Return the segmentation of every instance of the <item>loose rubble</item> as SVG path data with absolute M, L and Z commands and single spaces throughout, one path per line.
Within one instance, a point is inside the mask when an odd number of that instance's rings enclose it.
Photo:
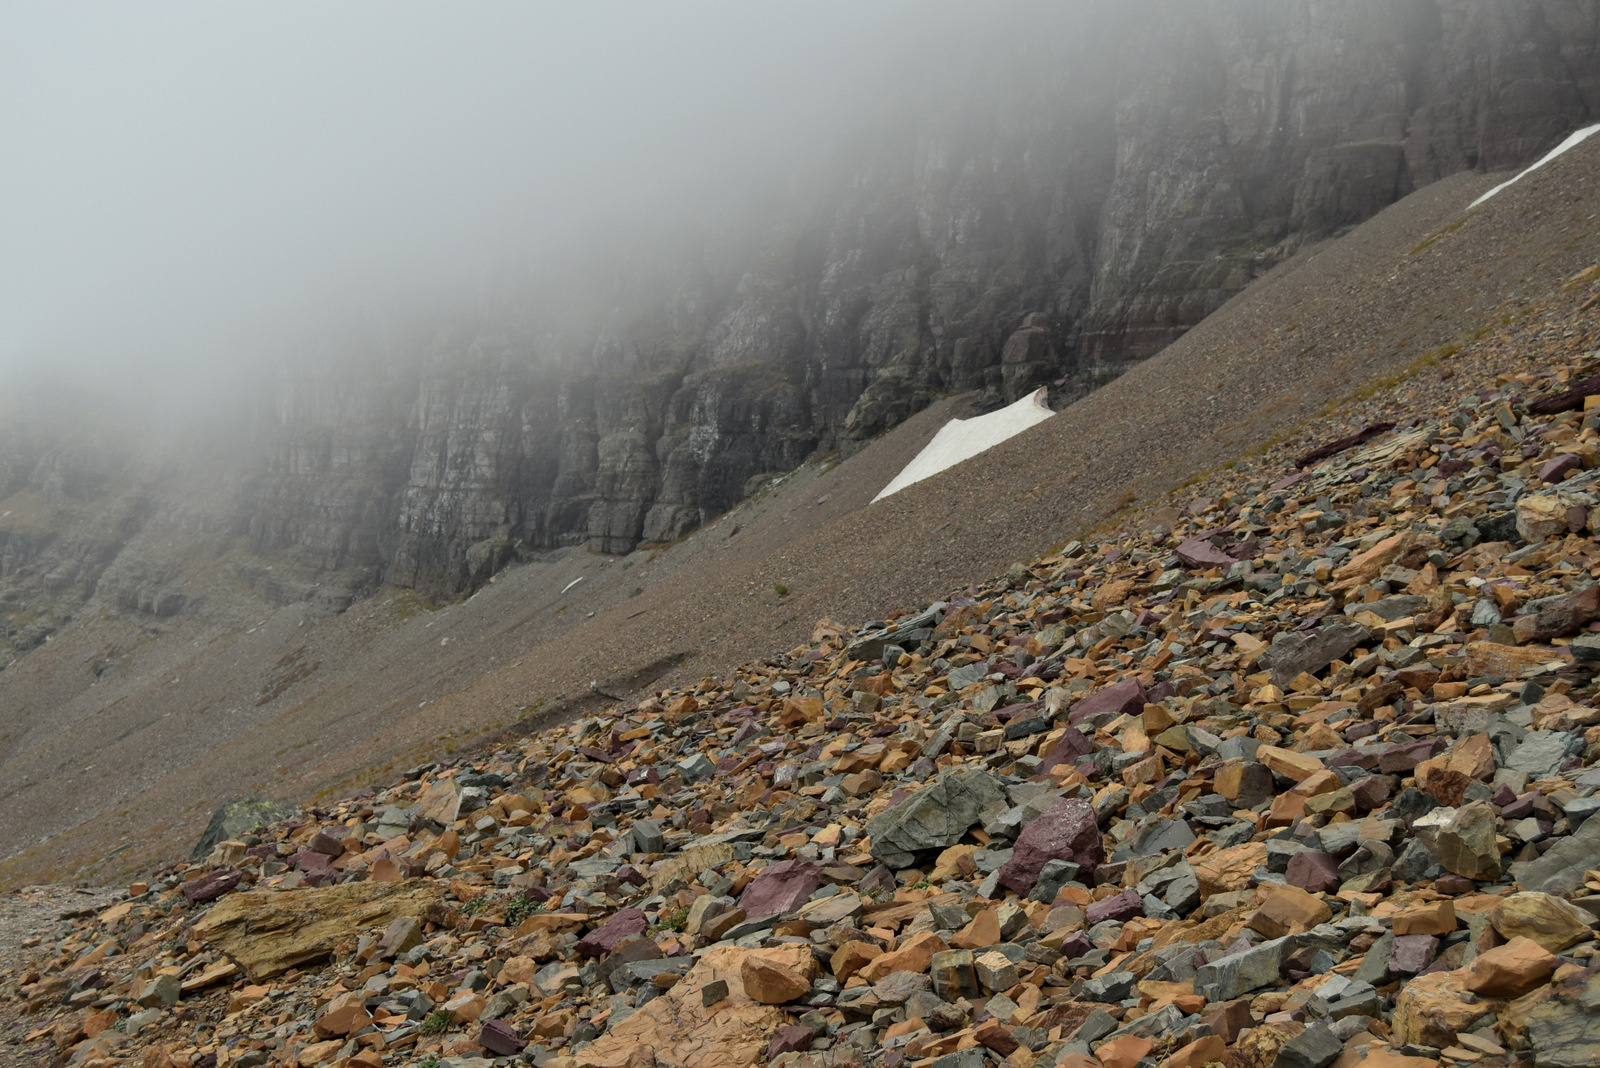
M 216 840 L 204 858 L 131 886 L 122 901 L 35 936 L 0 988 L 41 1063 L 179 1068 L 536 1064 L 551 1068 L 741 1068 L 746 1065 L 1008 1068 L 1274 1068 L 1592 1065 L 1600 1055 L 1600 706 L 1600 385 L 1594 353 L 1560 365 L 1469 384 L 1459 401 L 1200 502 L 1155 531 L 1065 547 L 986 586 L 864 628 L 820 621 L 809 646 L 464 761 L 426 764 L 395 786 Z

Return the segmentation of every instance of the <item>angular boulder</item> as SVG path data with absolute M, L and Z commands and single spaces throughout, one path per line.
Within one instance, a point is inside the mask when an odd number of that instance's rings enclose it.
M 1025 826 L 1018 838 L 1012 856 L 999 870 L 998 878 L 1001 885 L 1025 895 L 1032 889 L 1045 863 L 1055 858 L 1077 864 L 1086 877 L 1092 877 L 1093 869 L 1104 861 L 1104 849 L 1094 808 L 1088 801 L 1073 798 L 1061 800 Z
M 915 864 L 917 852 L 945 848 L 958 842 L 990 805 L 1007 803 L 1008 798 L 999 780 L 984 770 L 943 774 L 933 783 L 868 821 L 864 828 L 871 841 L 870 851 L 873 857 L 890 869 L 899 870 Z

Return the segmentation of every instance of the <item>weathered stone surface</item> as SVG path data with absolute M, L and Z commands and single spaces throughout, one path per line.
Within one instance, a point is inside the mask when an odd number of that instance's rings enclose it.
M 798 972 L 810 967 L 811 957 L 806 947 L 786 946 L 751 951 L 730 946 L 709 949 L 682 980 L 576 1054 L 578 1068 L 638 1068 L 641 1050 L 656 1063 L 682 1064 L 683 1068 L 745 1068 L 758 1062 L 777 1027 L 787 1019 L 781 1009 L 756 1002 L 744 991 L 741 975 L 745 959 L 755 954 Z M 711 1013 L 701 1004 L 700 989 L 719 978 L 728 984 L 728 997 Z
M 1496 998 L 1516 998 L 1545 983 L 1557 966 L 1557 960 L 1549 951 L 1530 939 L 1518 936 L 1511 939 L 1509 943 L 1478 953 L 1468 967 L 1467 988 L 1473 992 Z
M 580 955 L 596 957 L 612 952 L 625 939 L 645 933 L 650 923 L 641 910 L 630 908 L 620 910 L 607 919 L 604 923 L 580 939 L 575 948 Z
M 1148 701 L 1148 695 L 1136 679 L 1130 678 L 1105 686 L 1072 705 L 1069 715 L 1069 722 L 1076 727 L 1088 721 L 1103 717 L 1108 718 L 1118 715 L 1137 713 Z
M 797 910 L 806 903 L 822 882 L 822 870 L 819 865 L 799 860 L 787 860 L 764 868 L 745 889 L 739 900 L 739 907 L 743 909 L 749 919 L 760 919 Z
M 1261 657 L 1261 663 L 1271 670 L 1273 685 L 1286 688 L 1291 681 L 1303 673 L 1316 674 L 1327 668 L 1332 661 L 1346 655 L 1349 651 L 1367 640 L 1367 628 L 1348 620 L 1329 620 L 1309 635 L 1291 631 L 1278 636 Z
M 1441 864 L 1450 871 L 1471 879 L 1497 879 L 1502 870 L 1499 849 L 1496 841 L 1497 815 L 1492 805 L 1480 802 L 1464 806 L 1438 831 L 1437 844 Z
M 1144 904 L 1141 895 L 1135 890 L 1129 889 L 1100 901 L 1090 904 L 1085 911 L 1086 919 L 1091 926 L 1108 920 L 1125 921 L 1144 914 Z
M 1396 999 L 1392 1024 L 1396 1040 L 1401 1043 L 1414 1043 L 1442 1048 L 1454 1044 L 1457 1033 L 1469 1029 L 1494 1010 L 1492 1003 L 1480 1001 L 1465 985 L 1465 979 L 1453 972 L 1438 972 L 1419 976 L 1402 985 Z
M 1555 845 L 1517 873 L 1517 884 L 1525 890 L 1547 892 L 1572 891 L 1582 886 L 1584 870 L 1600 868 L 1600 820 L 1589 819 L 1572 835 L 1559 841 Z
M 1337 861 L 1331 855 L 1315 850 L 1305 850 L 1290 857 L 1285 874 L 1288 884 L 1315 894 L 1334 890 L 1342 883 L 1343 877 L 1338 869 Z
M 1273 746 L 1263 745 L 1257 749 L 1256 759 L 1276 774 L 1281 775 L 1297 783 L 1303 782 L 1315 774 L 1324 770 L 1322 762 L 1316 757 Z
M 1238 846 L 1222 849 L 1206 855 L 1193 865 L 1202 899 L 1208 898 L 1215 894 L 1244 890 L 1252 881 L 1256 870 L 1266 864 L 1267 848 L 1265 842 L 1248 842 Z
M 1331 908 L 1318 897 L 1295 886 L 1281 886 L 1273 889 L 1247 922 L 1247 926 L 1269 939 L 1281 938 L 1286 935 L 1301 934 L 1332 918 Z
M 803 997 L 811 988 L 812 969 L 807 960 L 805 967 L 791 960 L 750 954 L 746 956 L 741 964 L 740 977 L 745 993 L 755 1001 L 767 1005 L 778 1005 Z
M 1507 896 L 1491 916 L 1492 925 L 1507 941 L 1520 937 L 1528 938 L 1551 953 L 1558 953 L 1572 946 L 1595 937 L 1591 914 L 1558 897 L 1543 892 L 1521 892 Z
M 1343 1051 L 1343 1043 L 1325 1023 L 1314 1023 L 1281 1046 L 1271 1068 L 1323 1068 L 1337 1058 Z
M 1230 1000 L 1248 992 L 1277 982 L 1283 959 L 1296 945 L 1291 936 L 1274 939 L 1229 955 L 1200 967 L 1194 980 L 1195 992 L 1213 1002 Z
M 255 980 L 270 978 L 288 970 L 326 959 L 340 943 L 365 930 L 385 925 L 402 916 L 419 917 L 443 901 L 446 886 L 430 882 L 387 884 L 369 882 L 290 892 L 257 891 L 231 894 L 218 901 L 196 927 L 196 933 L 225 953 Z
M 938 780 L 868 821 L 864 829 L 871 839 L 871 854 L 881 863 L 893 869 L 908 867 L 915 862 L 917 852 L 954 846 L 979 819 L 982 812 L 991 805 L 1005 803 L 1007 799 L 1002 786 L 993 776 L 982 770 L 942 774 Z
M 1104 859 L 1103 845 L 1094 809 L 1088 802 L 1075 798 L 1059 800 L 1041 815 L 1026 825 L 1018 837 L 1012 857 L 1000 868 L 1000 884 L 1024 894 L 1031 890 L 1044 864 L 1054 858 L 1079 865 L 1082 872 L 1092 872 Z
M 1535 1068 L 1592 1068 L 1600 1054 L 1600 1029 L 1596 1025 L 1600 1018 L 1600 978 L 1591 975 L 1572 983 L 1528 1009 L 1525 1026 L 1528 1039 L 1533 1048 Z

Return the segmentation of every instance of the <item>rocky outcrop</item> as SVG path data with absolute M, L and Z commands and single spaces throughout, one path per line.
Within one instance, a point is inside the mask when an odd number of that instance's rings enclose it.
M 1350 4 L 1145 1 L 1097 24 L 1046 13 L 1026 40 L 1006 39 L 1003 54 L 950 58 L 921 100 L 842 148 L 803 202 L 792 196 L 735 243 L 706 235 L 667 266 L 630 261 L 613 291 L 533 305 L 508 281 L 514 327 L 485 312 L 365 365 L 318 359 L 319 373 L 289 375 L 269 421 L 270 450 L 248 523 L 252 545 L 317 569 L 360 568 L 373 578 L 450 593 L 471 588 L 523 550 L 586 542 L 607 553 L 677 538 L 738 502 L 753 477 L 860 444 L 947 391 L 983 390 L 1010 400 L 1047 381 L 1058 404 L 1086 393 L 1173 340 L 1302 243 L 1366 218 L 1418 186 L 1463 169 L 1498 169 L 1527 161 L 1600 111 L 1600 31 L 1571 4 L 1450 0 Z M 574 307 L 610 309 L 584 320 Z

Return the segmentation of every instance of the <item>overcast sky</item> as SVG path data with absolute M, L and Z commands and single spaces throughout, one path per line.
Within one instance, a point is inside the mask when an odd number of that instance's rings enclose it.
M 43 0 L 0 4 L 0 377 L 40 360 L 137 370 L 192 367 L 266 351 L 314 312 L 393 299 L 395 293 L 463 293 L 503 256 L 548 257 L 601 220 L 622 213 L 666 213 L 725 194 L 824 148 L 848 118 L 895 94 L 907 63 L 932 62 L 929 26 L 956 35 L 985 5 L 950 6 L 938 20 L 909 0 L 859 2 L 594 3 L 75 3 Z

